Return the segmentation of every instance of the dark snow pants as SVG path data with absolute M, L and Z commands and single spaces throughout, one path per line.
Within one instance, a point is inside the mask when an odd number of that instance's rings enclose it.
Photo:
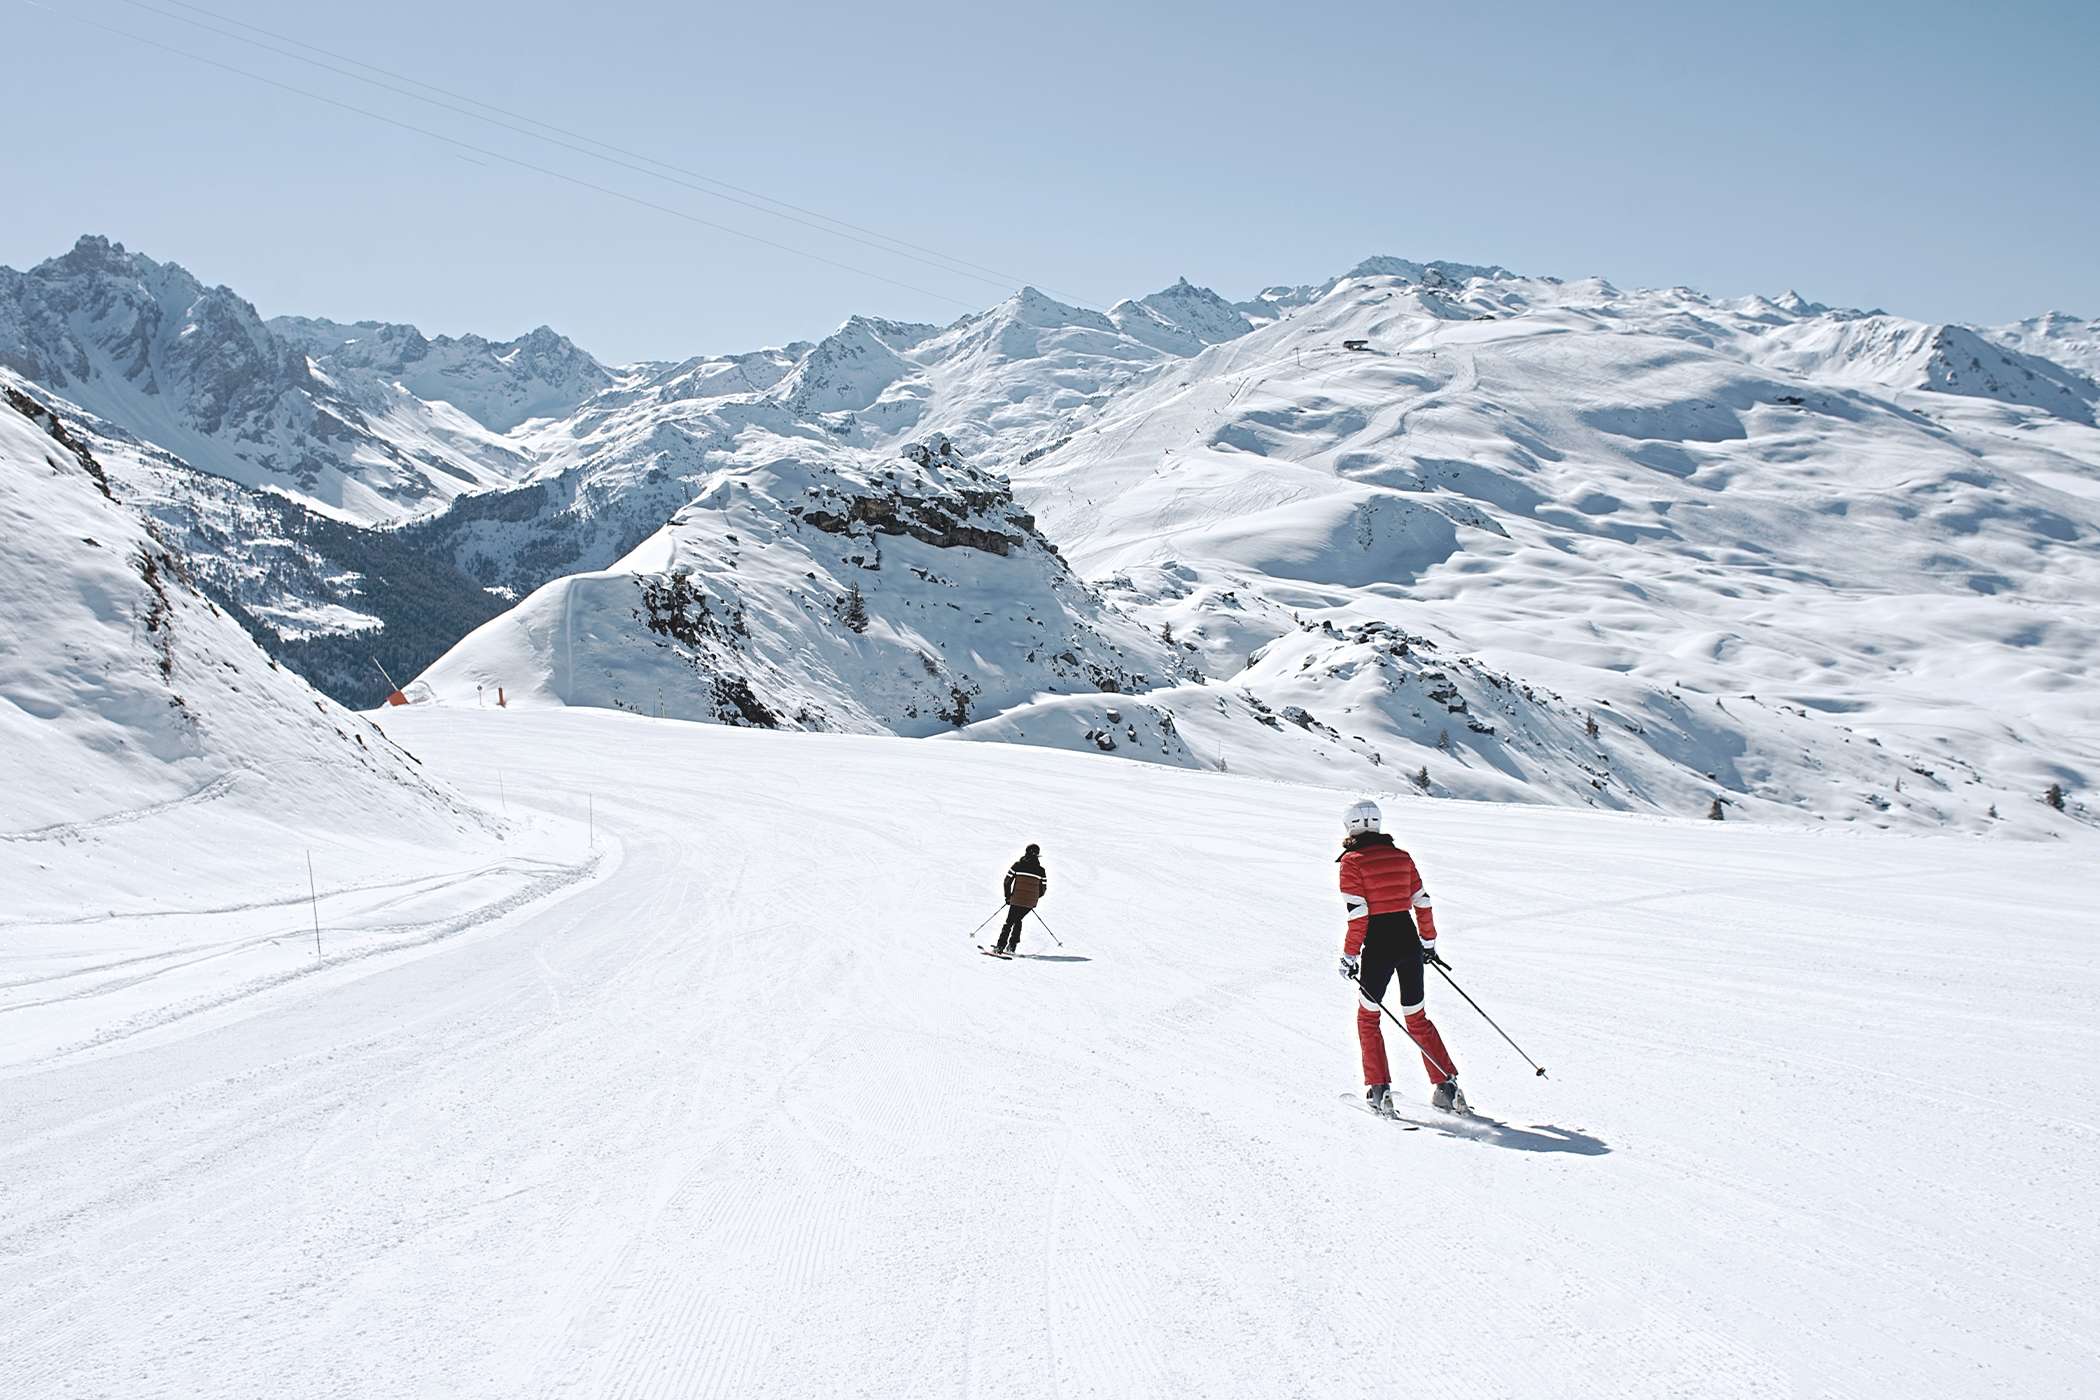
M 1008 905 L 1006 920 L 995 946 L 996 951 L 1012 954 L 1017 950 L 1023 924 L 1029 911 L 1025 908 Z

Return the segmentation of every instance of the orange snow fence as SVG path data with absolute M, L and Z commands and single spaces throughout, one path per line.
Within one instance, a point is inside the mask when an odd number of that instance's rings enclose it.
M 507 707 L 507 703 L 504 696 L 503 688 L 499 685 L 498 690 L 498 703 L 499 707 Z

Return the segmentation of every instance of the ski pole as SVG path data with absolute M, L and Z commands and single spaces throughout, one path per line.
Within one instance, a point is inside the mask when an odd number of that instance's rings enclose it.
M 1060 947 L 1064 946 L 1037 911 L 1031 908 L 1030 913 L 1034 915 L 1038 922 L 1052 938 L 1054 943 Z
M 994 918 L 1007 906 L 1002 904 L 982 921 L 966 935 L 974 941 L 975 936 Z
M 1500 1034 L 1535 1071 L 1536 1077 L 1546 1077 L 1547 1071 L 1530 1058 L 1517 1044 L 1455 981 L 1439 962 L 1430 962 L 1430 966 L 1434 967 L 1454 989 Z
M 1380 1000 L 1369 998 L 1358 978 L 1353 975 L 1349 979 L 1359 987 L 1359 995 L 1370 1001 L 1394 1023 L 1430 1064 L 1434 1066 L 1447 1080 L 1455 1078 L 1455 1072 L 1431 1055 L 1416 1042 L 1404 1023 Z

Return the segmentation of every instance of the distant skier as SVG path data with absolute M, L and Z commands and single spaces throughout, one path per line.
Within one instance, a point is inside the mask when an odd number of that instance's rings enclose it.
M 1004 876 L 1003 895 L 1007 904 L 1007 917 L 994 949 L 997 954 L 1011 956 L 1017 951 L 1022 925 L 1029 912 L 1034 909 L 1047 890 L 1047 874 L 1039 858 L 1040 847 L 1032 842 Z
M 1425 1012 L 1425 964 L 1442 962 L 1435 950 L 1436 933 L 1430 898 L 1411 857 L 1380 830 L 1381 814 L 1375 803 L 1365 800 L 1347 808 L 1339 884 L 1346 903 L 1348 923 L 1340 970 L 1360 990 L 1357 1023 L 1368 1106 L 1381 1113 L 1391 1112 L 1390 1076 L 1379 1010 L 1390 980 L 1398 973 L 1400 1004 L 1396 1012 L 1420 1053 L 1433 1087 L 1432 1106 L 1452 1112 L 1468 1112 L 1468 1105 L 1457 1085 L 1455 1063 Z

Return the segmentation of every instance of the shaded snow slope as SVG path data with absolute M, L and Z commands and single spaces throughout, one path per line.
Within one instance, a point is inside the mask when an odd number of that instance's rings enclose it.
M 1180 671 L 1175 654 L 1077 580 L 1013 501 L 1006 483 L 969 465 L 943 437 L 891 457 L 800 438 L 749 433 L 663 528 L 610 569 L 558 579 L 468 637 L 420 678 L 441 702 L 472 704 L 502 691 L 511 703 L 593 705 L 759 726 L 926 734 L 1055 690 L 1139 689 Z
M 0 597 L 7 598 L 7 641 L 0 649 L 0 743 L 8 774 L 0 821 L 0 882 L 10 890 L 9 917 L 78 912 L 78 900 L 103 910 L 152 899 L 163 862 L 137 858 L 180 833 L 201 868 L 238 867 L 261 842 L 287 867 L 301 830 L 357 831 L 367 837 L 367 853 L 391 847 L 478 849 L 496 836 L 485 815 L 425 778 L 418 763 L 368 720 L 347 713 L 265 657 L 232 619 L 198 592 L 185 561 L 145 522 L 117 500 L 100 462 L 35 400 L 9 387 L 0 406 Z
M 1337 792 L 989 746 L 770 733 L 574 711 L 409 714 L 396 732 L 444 776 L 487 800 L 559 810 L 592 791 L 603 865 L 595 882 L 405 961 L 373 960 L 84 1053 L 13 1055 L 1 1080 L 0 1191 L 0 1390 L 49 1397 L 356 1393 L 393 1396 L 837 1395 L 1506 1396 L 2076 1400 L 2100 1365 L 2091 1301 L 2100 1286 L 2100 1184 L 2089 1162 L 2100 1105 L 2100 932 L 2090 906 L 2091 836 L 2065 846 L 1742 826 L 1387 798 L 1389 820 L 1427 873 L 1455 976 L 1551 1073 L 1541 1080 L 1438 979 L 1427 998 L 1482 1120 L 1433 1116 L 1419 1069 L 1395 1056 L 1410 1133 L 1359 1113 L 1354 993 L 1335 975 Z M 979 957 L 968 941 L 1024 839 L 1042 843 L 1052 892 L 1015 963 Z

